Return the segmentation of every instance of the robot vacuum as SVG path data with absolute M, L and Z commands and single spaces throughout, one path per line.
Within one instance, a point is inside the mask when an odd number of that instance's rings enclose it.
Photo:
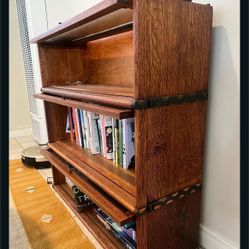
M 34 146 L 27 148 L 22 151 L 22 162 L 26 165 L 30 166 L 34 166 L 37 169 L 50 168 L 51 166 L 50 162 L 41 154 L 41 150 L 45 149 L 47 148 L 46 144 L 45 146 Z

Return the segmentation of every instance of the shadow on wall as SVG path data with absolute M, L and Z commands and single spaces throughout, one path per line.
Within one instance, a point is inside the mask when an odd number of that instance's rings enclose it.
M 209 102 L 206 129 L 206 139 L 204 163 L 204 181 L 201 222 L 203 226 L 211 228 L 229 239 L 239 243 L 239 150 L 239 72 L 235 70 L 237 66 L 233 60 L 232 51 L 237 49 L 230 46 L 226 29 L 223 26 L 213 27 L 212 39 L 211 59 L 209 77 Z

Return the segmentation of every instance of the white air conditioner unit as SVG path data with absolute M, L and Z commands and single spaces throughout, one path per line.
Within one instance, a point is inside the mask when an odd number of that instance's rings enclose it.
M 30 44 L 29 40 L 34 37 L 48 30 L 46 11 L 46 2 L 43 0 L 16 0 L 17 12 L 20 34 L 22 51 L 24 63 L 26 82 L 28 94 L 29 105 L 32 124 L 33 138 L 38 141 L 38 143 L 42 145 L 48 143 L 47 130 L 45 116 L 44 105 L 42 101 L 34 98 L 33 95 L 35 93 L 39 93 L 41 88 L 41 77 L 37 45 L 35 44 Z

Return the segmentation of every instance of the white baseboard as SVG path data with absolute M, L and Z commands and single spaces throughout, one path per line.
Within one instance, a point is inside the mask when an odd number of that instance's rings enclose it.
M 14 138 L 18 137 L 27 136 L 33 135 L 32 130 L 32 128 L 23 128 L 25 129 L 11 130 L 9 132 L 9 138 Z
M 239 249 L 239 246 L 237 245 L 220 235 L 215 232 L 212 231 L 201 225 L 200 228 L 200 245 L 206 249 Z

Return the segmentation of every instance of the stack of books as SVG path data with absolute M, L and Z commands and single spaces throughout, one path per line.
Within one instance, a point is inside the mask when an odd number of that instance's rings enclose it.
M 118 225 L 115 221 L 114 221 L 106 214 L 94 203 L 89 199 L 87 195 L 80 190 L 77 185 L 74 184 L 70 179 L 66 177 L 66 183 L 68 184 L 71 189 L 75 204 L 77 208 L 78 212 L 83 212 L 86 208 L 90 207 L 94 208 L 94 211 L 97 218 L 103 225 L 115 235 L 115 237 L 121 241 L 127 249 L 135 249 L 136 247 L 136 222 L 134 221 L 128 223 L 123 226 Z M 69 164 L 68 163 L 67 167 L 72 170 L 79 175 L 81 175 L 80 173 Z
M 99 208 L 95 208 L 94 210 L 97 217 L 101 222 L 101 223 L 105 225 L 105 227 L 109 230 L 124 244 L 125 248 L 130 249 L 135 249 L 136 247 L 136 224 L 135 222 L 131 222 L 121 227 L 115 222 Z
M 113 163 L 117 166 L 127 169 L 135 166 L 134 147 L 134 118 L 123 119 L 121 120 L 112 118 L 107 116 L 101 115 L 91 112 L 74 108 L 69 108 L 68 111 L 66 131 L 69 134 L 70 132 L 71 140 L 75 142 L 82 147 L 90 150 L 92 154 L 100 154 L 106 158 L 113 161 Z

